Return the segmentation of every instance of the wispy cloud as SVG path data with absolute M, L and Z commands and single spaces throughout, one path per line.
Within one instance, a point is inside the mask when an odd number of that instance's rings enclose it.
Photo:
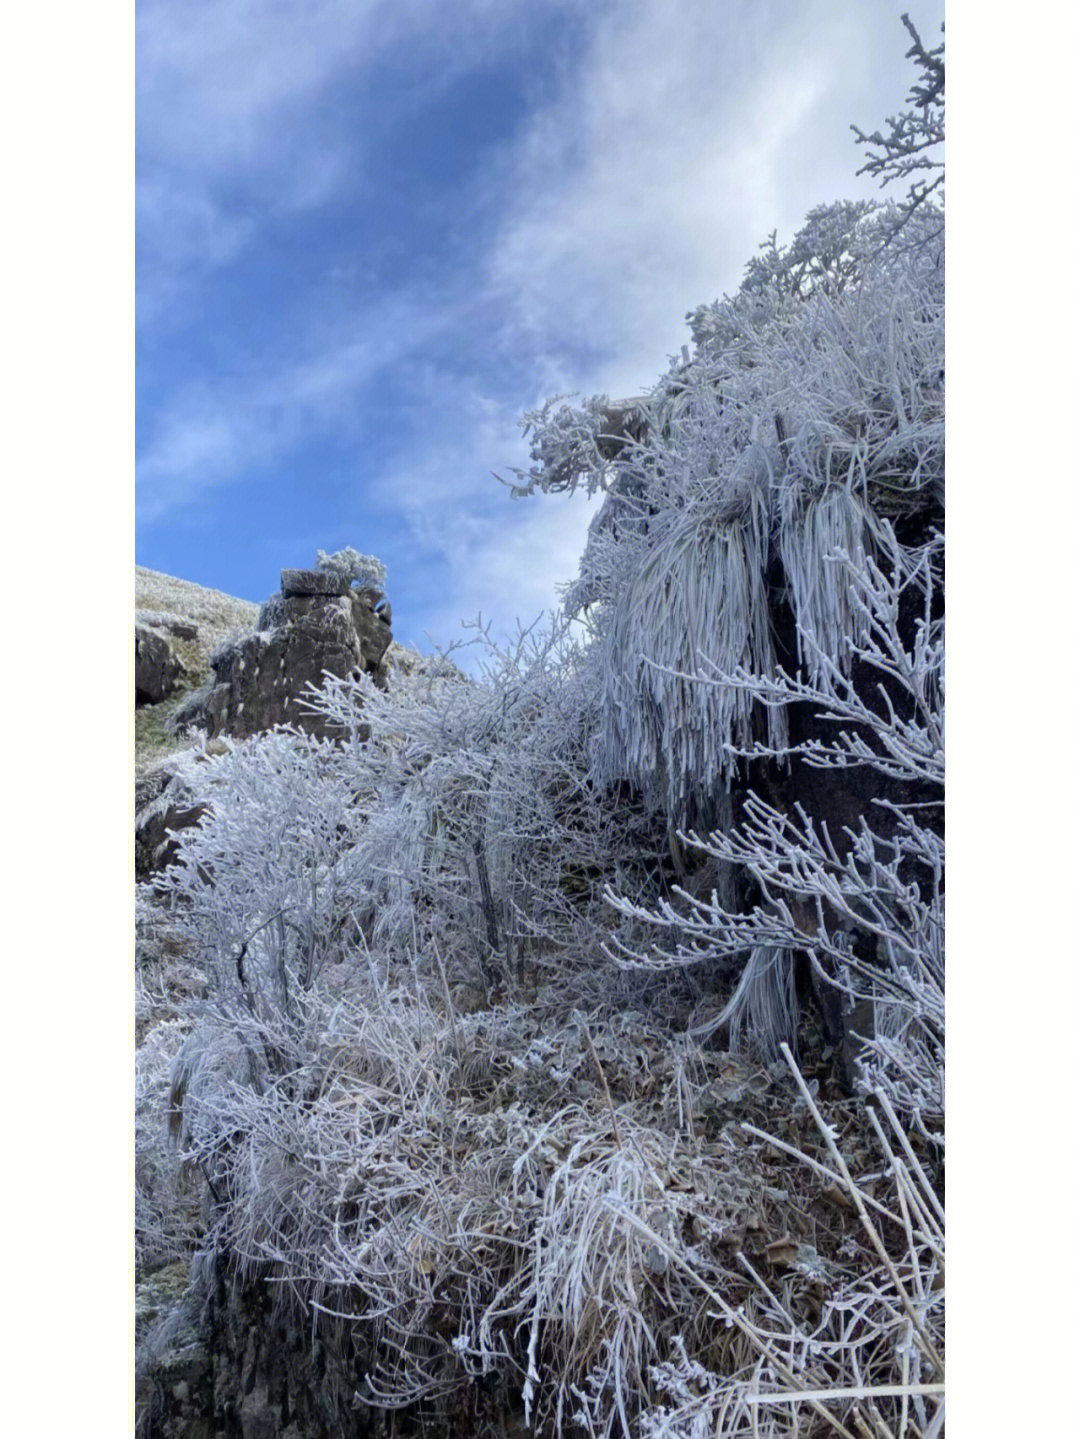
M 180 186 L 162 167 L 145 165 L 136 190 L 136 220 L 138 271 L 137 304 L 138 325 L 144 328 L 160 320 L 208 274 L 232 260 L 250 240 L 255 226 L 250 216 L 224 206 L 200 177 L 194 176 Z
M 461 0 L 451 8 L 433 0 L 214 0 L 143 0 L 137 15 L 138 224 L 140 288 L 149 302 L 140 307 L 140 322 L 162 321 L 168 306 L 184 298 L 201 275 L 234 258 L 275 217 L 322 204 L 334 196 L 363 190 L 366 155 L 365 114 L 381 121 L 429 99 L 471 69 L 493 61 L 520 40 L 523 14 L 575 10 L 581 0 Z
M 425 0 L 292 0 L 220 0 L 210 7 L 201 0 L 144 0 L 137 18 L 140 147 L 172 164 L 214 177 L 273 175 L 278 180 L 311 140 L 332 130 L 332 117 L 319 118 L 317 103 L 337 80 L 350 76 L 360 79 L 413 27 L 425 30 L 436 8 Z
M 486 621 L 493 621 L 493 635 L 512 635 L 518 622 L 528 625 L 560 604 L 563 585 L 576 575 L 578 562 L 596 502 L 579 495 L 507 503 L 485 521 L 471 528 L 464 526 L 451 538 L 450 557 L 454 579 L 453 593 L 442 606 L 432 611 L 429 627 L 433 635 L 450 638 L 459 632 L 460 621 L 482 615 Z
M 273 356 L 251 372 L 212 384 L 205 380 L 192 381 L 176 389 L 159 411 L 137 464 L 137 519 L 148 524 L 173 510 L 206 498 L 215 488 L 244 480 L 252 473 L 278 462 L 304 443 L 346 425 L 370 387 L 452 321 L 452 315 L 423 308 L 407 295 L 392 295 L 355 316 L 353 325 L 343 327 L 341 315 L 333 318 L 334 341 L 320 341 L 318 334 L 299 355 Z M 340 339 L 341 328 L 352 329 L 351 337 Z
M 653 379 L 667 350 L 676 348 L 685 312 L 734 282 L 755 244 L 788 215 L 777 185 L 777 164 L 836 75 L 829 50 L 836 37 L 826 7 L 761 4 L 687 5 L 677 0 L 638 0 L 599 20 L 575 81 L 537 118 L 515 156 L 505 216 L 488 263 L 489 284 L 505 305 L 504 343 L 515 348 L 527 344 L 572 364 L 567 338 L 579 337 L 578 379 L 626 393 Z
M 672 0 L 641 0 L 596 18 L 585 48 L 567 70 L 562 91 L 538 113 L 501 164 L 487 206 L 501 217 L 482 263 L 473 334 L 499 316 L 487 338 L 517 373 L 532 372 L 528 391 L 500 388 L 492 365 L 487 409 L 457 401 L 443 410 L 446 428 L 415 447 L 381 483 L 416 536 L 442 553 L 451 572 L 451 599 L 431 624 L 452 627 L 457 614 L 496 616 L 503 628 L 553 604 L 558 586 L 575 575 L 593 504 L 557 497 L 507 507 L 504 494 L 483 489 L 489 473 L 526 460 L 515 415 L 542 394 L 564 389 L 627 395 L 651 384 L 681 337 L 684 312 L 737 282 L 755 243 L 778 221 L 777 159 L 829 87 L 828 14 L 805 14 L 805 26 L 793 26 L 791 9 L 762 18 L 762 6 L 688 6 Z M 437 372 L 428 378 L 433 410 L 451 387 Z
M 391 517 L 397 531 L 409 534 L 418 554 L 436 560 L 443 579 L 436 594 L 427 593 L 420 605 L 410 593 L 408 575 L 392 576 L 397 612 L 412 627 L 401 636 L 419 644 L 425 634 L 443 645 L 461 636 L 461 620 L 492 621 L 495 635 L 512 634 L 518 621 L 528 624 L 557 605 L 561 586 L 575 575 L 590 518 L 599 500 L 587 500 L 583 494 L 517 501 L 492 475 L 522 449 L 517 404 L 511 396 L 498 397 L 470 382 L 430 375 L 425 397 L 426 432 L 378 471 L 368 474 L 364 492 L 370 502 Z

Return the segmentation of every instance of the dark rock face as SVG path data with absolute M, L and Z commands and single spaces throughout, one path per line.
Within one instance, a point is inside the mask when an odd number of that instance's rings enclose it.
M 907 808 L 927 830 L 944 835 L 944 810 L 942 789 L 931 783 L 889 777 L 869 766 L 832 769 L 813 766 L 797 753 L 784 764 L 751 758 L 732 785 L 727 799 L 734 822 L 742 820 L 746 798 L 754 794 L 801 829 L 804 815 L 827 834 L 841 864 L 852 851 L 852 836 L 865 821 L 880 843 L 883 858 L 901 830 L 897 813 Z M 833 1051 L 836 1076 L 843 1091 L 855 1094 L 856 1060 L 862 1038 L 872 1035 L 873 1013 L 862 1004 L 851 1007 L 837 988 L 820 979 L 807 950 L 793 949 L 794 976 L 800 1003 L 818 1016 L 822 1038 Z M 747 870 L 725 876 L 723 866 L 674 844 L 676 877 L 680 887 L 701 898 L 726 882 L 738 888 L 733 908 L 747 911 L 762 902 L 762 891 Z M 840 728 L 862 736 L 872 749 L 880 749 L 872 732 L 853 723 L 832 724 L 812 702 L 793 703 L 786 711 L 791 746 L 834 743 Z M 798 674 L 795 616 L 776 561 L 768 574 L 770 627 L 780 665 L 790 674 Z M 901 718 L 911 718 L 913 702 L 893 678 L 862 661 L 852 666 L 851 681 L 857 696 L 885 721 L 889 704 Z M 911 500 L 906 513 L 893 519 L 898 540 L 912 548 L 926 544 L 934 531 L 944 532 L 945 516 L 936 490 L 920 497 L 921 509 Z M 855 960 L 872 970 L 881 963 L 873 936 L 825 904 L 824 919 L 831 932 L 848 936 Z M 899 636 L 909 648 L 923 613 L 923 598 L 912 588 L 901 597 L 897 619 Z M 732 824 L 718 804 L 688 813 L 683 828 L 703 834 Z M 794 923 L 808 937 L 817 934 L 818 914 L 811 902 L 787 895 Z M 897 871 L 900 881 L 928 893 L 929 872 L 915 860 L 901 855 Z M 942 619 L 944 600 L 939 584 L 930 619 Z
M 363 1382 L 357 1373 L 344 1373 L 331 1356 L 331 1347 L 312 1334 L 311 1321 L 290 1306 L 275 1304 L 271 1286 L 241 1286 L 218 1277 L 208 1297 L 194 1285 L 153 1328 L 136 1352 L 136 1439 L 365 1439 L 385 1430 L 371 1410 L 354 1407 L 351 1394 Z
M 136 1434 L 144 1439 L 209 1439 L 217 1432 L 211 1422 L 214 1405 L 213 1361 L 196 1293 L 189 1289 L 151 1330 L 148 1342 L 139 1345 L 136 1352 Z
M 145 1335 L 136 1350 L 136 1439 L 454 1439 L 473 1434 L 501 1435 L 505 1439 L 528 1439 L 517 1394 L 499 1385 L 481 1387 L 463 1378 L 459 1394 L 448 1394 L 437 1409 L 386 1411 L 357 1401 L 368 1390 L 364 1379 L 374 1362 L 349 1323 L 323 1314 L 314 1325 L 312 1313 L 294 1302 L 286 1286 L 253 1277 L 246 1282 L 219 1270 L 195 1281 Z M 154 1275 L 142 1287 L 154 1286 Z
M 303 700 L 309 687 L 321 685 L 327 672 L 344 678 L 368 673 L 381 688 L 387 680 L 383 660 L 392 638 L 389 622 L 373 608 L 379 599 L 372 591 L 353 592 L 337 578 L 314 571 L 282 571 L 283 590 L 262 605 L 256 632 L 231 644 L 213 660 L 215 680 L 211 688 L 194 699 L 177 718 L 179 723 L 200 725 L 211 736 L 225 732 L 239 738 L 283 724 L 293 724 L 314 735 L 330 736 L 332 727 L 308 710 Z
M 136 623 L 135 630 L 135 675 L 136 705 L 159 702 L 173 692 L 179 685 L 182 673 L 181 663 L 173 653 L 167 638 L 156 630 Z
M 382 661 L 392 639 L 388 605 L 384 602 L 374 607 L 370 592 L 350 594 L 352 621 L 358 637 L 361 654 L 368 672 L 380 687 L 385 687 L 386 675 Z
M 181 830 L 197 823 L 205 812 L 205 806 L 194 803 L 181 785 L 172 767 L 162 762 L 137 779 L 135 789 L 135 866 L 137 879 L 146 879 L 156 871 L 164 869 L 177 856 L 177 842 L 169 836 L 169 831 Z

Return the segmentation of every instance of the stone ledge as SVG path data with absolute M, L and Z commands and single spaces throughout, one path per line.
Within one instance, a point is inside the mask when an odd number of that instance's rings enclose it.
M 347 594 L 350 588 L 349 579 L 319 570 L 282 569 L 281 574 L 281 592 L 285 597 L 300 596 L 339 596 Z
M 136 610 L 135 619 L 137 624 L 160 630 L 166 630 L 179 639 L 191 641 L 198 638 L 198 626 L 178 616 L 163 612 L 144 610 Z

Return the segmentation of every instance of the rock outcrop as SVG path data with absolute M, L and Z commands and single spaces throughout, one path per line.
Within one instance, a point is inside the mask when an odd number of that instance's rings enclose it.
M 279 591 L 259 607 L 149 571 L 137 571 L 137 585 L 146 595 L 136 613 L 136 728 L 135 855 L 137 879 L 149 879 L 175 858 L 177 844 L 169 835 L 197 822 L 204 811 L 180 781 L 176 760 L 185 745 L 184 732 L 197 727 L 212 737 L 224 735 L 240 738 L 283 724 L 291 724 L 327 738 L 333 729 L 309 711 L 304 703 L 309 686 L 322 684 L 327 672 L 344 677 L 368 674 L 383 688 L 396 660 L 420 664 L 423 657 L 392 647 L 389 604 L 377 589 L 352 589 L 348 579 L 325 569 L 284 569 Z
M 136 565 L 134 625 L 161 638 L 181 667 L 173 690 L 159 699 L 144 699 L 146 692 L 138 696 L 135 711 L 135 765 L 137 777 L 186 746 L 186 742 L 175 726 L 175 716 L 196 689 L 206 685 L 212 677 L 211 657 L 224 643 L 254 628 L 259 608 L 257 604 Z M 140 795 L 139 808 L 146 802 Z
M 160 1317 L 145 1331 L 136 1351 L 136 1439 L 396 1439 L 453 1439 L 466 1434 L 491 1434 L 506 1439 L 526 1439 L 530 1432 L 523 1420 L 517 1396 L 495 1382 L 479 1387 L 463 1380 L 460 1395 L 447 1398 L 442 1415 L 371 1407 L 365 1376 L 374 1356 L 364 1352 L 352 1325 L 323 1314 L 315 1324 L 282 1287 L 253 1277 L 248 1283 L 195 1261 L 193 1281 L 183 1294 L 162 1308 L 161 1293 L 174 1294 L 176 1265 L 145 1281 L 137 1306 L 145 1313 L 155 1304 Z
M 176 690 L 183 676 L 183 666 L 173 651 L 168 639 L 159 629 L 136 623 L 134 636 L 135 652 L 135 676 L 136 706 L 158 703 Z
M 244 1286 L 217 1276 L 207 1296 L 197 1282 L 167 1308 L 146 1335 L 137 1352 L 136 1439 L 316 1439 L 371 1439 L 388 1431 L 373 1412 L 352 1405 L 352 1393 L 361 1382 L 359 1374 L 342 1373 L 328 1346 L 312 1333 L 311 1324 L 287 1304 L 276 1304 L 270 1287 Z
M 327 673 L 346 678 L 369 674 L 381 688 L 387 683 L 384 659 L 392 638 L 384 603 L 375 590 L 352 591 L 346 581 L 319 570 L 283 570 L 281 591 L 261 606 L 256 631 L 224 646 L 213 658 L 214 683 L 194 695 L 175 716 L 177 725 L 199 725 L 210 737 L 224 732 L 240 738 L 282 724 L 293 724 L 315 735 L 328 736 L 332 727 L 309 711 L 304 701 L 309 687 L 321 685 Z
M 152 766 L 135 780 L 135 866 L 137 879 L 146 879 L 155 871 L 163 869 L 176 857 L 177 843 L 169 834 L 196 824 L 205 811 L 205 806 L 193 801 L 177 775 L 174 763 L 164 760 Z

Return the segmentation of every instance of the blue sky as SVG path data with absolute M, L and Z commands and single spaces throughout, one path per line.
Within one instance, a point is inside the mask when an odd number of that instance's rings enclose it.
M 136 13 L 136 562 L 258 601 L 276 589 L 279 570 L 348 544 L 384 559 L 397 639 L 426 648 L 461 637 L 460 619 L 481 613 L 503 632 L 554 604 L 557 586 L 574 575 L 590 510 L 583 499 L 552 496 L 513 502 L 491 475 L 528 462 L 517 416 L 555 392 L 634 394 L 652 383 L 688 336 L 685 312 L 738 286 L 744 264 L 773 227 L 788 238 L 812 204 L 877 192 L 854 173 L 861 159 L 848 125 L 874 128 L 901 105 L 911 79 L 898 6 L 881 0 L 625 0 L 462 0 L 453 6 L 413 0 L 140 0 Z M 925 40 L 936 43 L 941 4 L 928 0 L 908 7 Z

